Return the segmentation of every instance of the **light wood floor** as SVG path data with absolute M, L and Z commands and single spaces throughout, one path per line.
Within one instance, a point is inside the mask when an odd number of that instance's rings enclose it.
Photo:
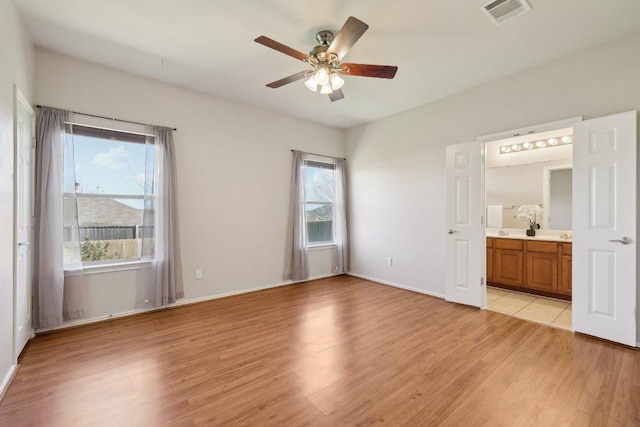
M 346 276 L 332 278 L 196 304 L 39 336 L 28 345 L 20 361 L 21 367 L 0 405 L 0 426 L 50 426 L 315 425 L 326 426 L 368 424 L 475 426 L 579 426 L 640 426 L 640 352 L 635 350 L 493 312 L 456 305 L 438 299 Z

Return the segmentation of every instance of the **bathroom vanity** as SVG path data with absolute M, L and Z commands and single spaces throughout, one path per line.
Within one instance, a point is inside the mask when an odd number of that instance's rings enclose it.
M 572 244 L 570 240 L 552 236 L 501 236 L 493 235 L 486 238 L 486 247 L 487 283 L 491 286 L 568 300 L 571 300 L 572 290 Z

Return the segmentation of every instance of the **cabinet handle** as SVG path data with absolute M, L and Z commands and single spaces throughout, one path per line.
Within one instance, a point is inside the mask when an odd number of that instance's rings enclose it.
M 620 239 L 609 240 L 609 242 L 616 242 L 626 245 L 630 244 L 632 241 L 632 239 L 628 237 L 622 237 L 624 238 Z

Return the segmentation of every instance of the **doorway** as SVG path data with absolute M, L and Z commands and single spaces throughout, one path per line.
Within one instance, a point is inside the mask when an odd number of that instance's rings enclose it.
M 446 151 L 446 247 L 445 300 L 485 308 L 487 265 L 484 256 L 496 256 L 492 264 L 501 278 L 517 277 L 518 268 L 500 269 L 500 262 L 516 264 L 538 288 L 545 286 L 559 276 L 553 271 L 571 258 L 571 265 L 559 277 L 571 275 L 572 329 L 577 332 L 632 346 L 637 346 L 635 306 L 637 301 L 637 198 L 637 111 L 632 111 L 583 121 L 579 118 L 551 124 L 545 129 L 530 128 L 521 130 L 518 135 L 509 132 L 481 137 L 474 143 L 448 145 Z M 518 244 L 508 239 L 500 239 L 496 248 L 504 251 L 487 253 L 485 197 L 484 186 L 484 142 L 572 126 L 575 140 L 573 144 L 572 195 L 572 246 L 564 243 L 550 245 L 540 239 Z M 531 213 L 541 213 L 530 205 L 525 211 L 533 231 L 537 230 L 537 219 L 531 222 Z M 509 147 L 515 151 L 527 149 L 524 141 L 518 147 Z M 524 183 L 515 180 L 509 184 L 515 187 Z M 528 268 L 537 264 L 547 268 Z
M 487 283 L 486 292 L 486 309 L 531 321 L 564 329 L 572 330 L 572 255 L 572 231 L 571 220 L 572 192 L 571 183 L 573 152 L 573 127 L 567 127 L 554 130 L 529 132 L 491 141 L 485 143 L 486 252 Z

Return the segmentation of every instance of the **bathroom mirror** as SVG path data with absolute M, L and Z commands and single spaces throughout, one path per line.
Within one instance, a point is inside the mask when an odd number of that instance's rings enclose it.
M 561 165 L 545 167 L 543 174 L 543 205 L 547 207 L 545 210 L 542 227 L 547 229 L 562 230 L 572 230 L 572 165 L 569 164 L 565 165 Z
M 502 207 L 502 220 L 500 228 L 510 228 L 525 229 L 529 226 L 525 221 L 517 218 L 517 206 L 528 204 L 543 204 L 543 217 L 537 219 L 543 229 L 571 231 L 571 206 L 572 202 L 571 185 L 572 160 L 565 160 L 541 162 L 525 164 L 487 168 L 485 174 L 486 202 L 488 206 L 497 205 Z

